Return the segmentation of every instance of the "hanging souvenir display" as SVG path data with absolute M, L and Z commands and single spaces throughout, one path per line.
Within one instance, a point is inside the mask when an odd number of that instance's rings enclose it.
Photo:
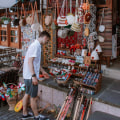
M 88 37 L 89 35 L 89 29 L 87 24 L 86 27 L 84 31 L 84 35 Z
M 82 49 L 82 51 L 81 56 L 85 57 L 87 55 L 87 51 L 89 50 L 85 49 Z
M 85 21 L 85 24 L 89 24 L 91 19 L 91 13 L 89 12 L 88 11 L 85 15 L 85 19 L 84 17 Z
M 81 0 L 81 3 L 79 8 L 78 9 L 79 22 L 79 24 L 83 24 L 84 22 L 84 11 L 82 7 L 83 5 L 83 0 Z
M 48 15 L 48 0 L 47 1 L 47 5 L 46 14 L 45 21 L 45 25 L 48 25 L 46 26 L 51 25 L 52 21 L 52 16 Z
M 98 39 L 97 32 L 92 32 L 92 34 L 91 32 L 89 36 L 92 37 L 93 40 L 97 40 Z
M 91 60 L 90 56 L 85 56 L 84 60 L 84 64 L 88 66 L 91 64 Z
M 63 39 L 67 37 L 68 31 L 67 27 L 66 29 L 64 28 L 63 30 L 62 28 L 58 30 L 58 37 L 63 38 Z
M 94 42 L 92 36 L 89 36 L 88 41 L 87 45 L 88 43 L 88 48 L 90 49 L 94 49 Z
M 67 26 L 68 24 L 68 22 L 65 14 L 64 7 L 65 9 L 66 0 L 63 0 L 63 3 L 61 9 L 60 14 L 57 19 L 58 26 L 62 26 L 60 27 L 64 26 Z M 57 5 L 58 9 L 59 7 L 57 3 Z M 58 2 L 58 0 L 56 1 Z
M 83 3 L 82 8 L 84 10 L 89 10 L 90 8 L 90 3 L 89 5 L 88 0 L 87 1 L 86 3 Z
M 29 2 L 28 9 L 28 13 L 29 11 L 29 7 L 31 7 L 31 12 L 32 14 L 29 14 L 27 18 L 26 19 L 26 23 L 32 25 L 33 22 L 33 6 L 31 2 Z
M 76 32 L 81 32 L 81 25 L 78 23 L 73 23 L 71 29 L 72 30 Z
M 97 50 L 93 50 L 91 54 L 91 60 L 99 60 L 99 57 L 97 52 L 95 51 Z
M 74 16 L 72 13 L 72 0 L 70 0 L 70 13 L 68 13 L 66 17 L 67 17 L 67 21 L 69 25 L 72 25 L 74 22 L 75 17 Z
M 25 26 L 26 24 L 26 14 L 23 2 L 22 4 L 21 11 L 21 15 L 19 23 L 20 26 Z M 24 16 L 22 16 L 23 13 Z
M 71 31 L 72 30 L 76 32 L 81 32 L 81 26 L 78 21 L 78 0 L 76 0 L 76 5 L 75 16 L 75 20 L 71 27 Z
M 99 42 L 104 42 L 104 37 L 99 35 L 98 38 Z
M 102 49 L 100 45 L 98 44 L 95 49 L 97 53 L 98 51 L 98 53 L 102 52 Z
M 90 9 L 91 17 L 89 25 L 89 29 L 90 33 L 97 31 L 96 30 L 96 10 L 97 10 L 96 6 L 92 4 L 91 6 L 90 4 Z
M 99 28 L 99 32 L 104 32 L 105 30 L 105 25 L 102 25 L 102 21 L 104 17 L 104 7 L 103 10 L 102 15 Z
M 90 7 L 89 8 L 89 9 L 86 7 L 91 6 L 89 4 L 88 0 L 87 1 L 87 2 L 82 5 L 87 5 L 85 6 L 86 8 L 87 9 L 83 9 L 85 10 L 84 23 L 85 25 L 84 36 L 87 36 L 88 38 L 89 34 L 89 25 L 91 18 L 91 13 L 89 11 L 90 9 Z
M 81 50 L 80 49 L 76 49 L 74 53 L 75 58 L 77 56 L 81 56 Z

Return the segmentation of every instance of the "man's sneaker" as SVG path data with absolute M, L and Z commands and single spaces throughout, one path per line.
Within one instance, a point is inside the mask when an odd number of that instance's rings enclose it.
M 33 114 L 29 112 L 27 116 L 25 116 L 23 115 L 21 119 L 21 120 L 25 120 L 30 118 L 34 118 Z
M 50 119 L 44 116 L 40 115 L 39 118 L 35 118 L 34 116 L 34 120 L 50 120 Z

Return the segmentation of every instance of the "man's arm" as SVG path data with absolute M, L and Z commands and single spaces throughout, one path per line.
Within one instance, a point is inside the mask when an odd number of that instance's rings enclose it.
M 30 57 L 28 60 L 28 63 L 30 71 L 32 75 L 35 74 L 33 63 L 34 57 Z M 36 85 L 38 84 L 38 80 L 37 80 L 36 76 L 34 77 L 32 77 L 32 82 L 35 86 Z
M 48 73 L 41 67 L 40 66 L 40 70 L 45 78 L 48 79 L 49 77 Z

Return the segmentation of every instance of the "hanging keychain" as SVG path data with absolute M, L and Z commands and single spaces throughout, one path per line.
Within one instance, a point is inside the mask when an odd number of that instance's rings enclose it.
M 86 8 L 86 13 L 85 12 L 84 23 L 86 26 L 85 27 L 84 35 L 88 37 L 89 36 L 89 23 L 90 23 L 91 15 L 90 12 L 88 12 L 88 9 Z M 88 3 L 88 0 L 87 0 L 87 3 L 86 4 L 90 4 Z M 88 7 L 86 6 L 86 7 Z
M 86 13 L 85 13 L 84 22 L 85 24 L 89 24 L 91 19 L 91 13 L 90 13 L 90 9 L 88 9 L 86 8 Z M 88 3 L 85 3 L 89 5 L 89 3 L 88 0 L 86 2 Z M 87 7 L 87 6 L 86 6 Z

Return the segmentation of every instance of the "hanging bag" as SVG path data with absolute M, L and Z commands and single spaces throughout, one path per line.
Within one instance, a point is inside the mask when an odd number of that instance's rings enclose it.
M 102 21 L 104 17 L 104 7 L 103 10 L 102 15 L 99 28 L 99 32 L 104 32 L 105 30 L 105 25 L 102 25 Z
M 68 26 L 68 24 L 67 20 L 66 15 L 63 14 L 65 14 L 64 11 L 65 6 L 66 2 L 66 0 L 63 0 L 62 8 L 61 9 L 60 14 L 57 19 L 58 26 L 59 26 L 63 27 L 61 26 L 65 27 L 63 26 Z M 57 1 L 57 7 L 59 11 L 58 0 Z
M 30 13 L 26 19 L 26 23 L 32 25 L 33 21 L 33 9 L 32 2 L 29 2 L 28 9 L 28 13 L 29 11 L 29 7 L 31 7 L 31 15 Z
M 72 25 L 74 22 L 75 17 L 72 13 L 72 0 L 70 0 L 70 12 L 71 13 L 67 14 L 66 18 L 67 16 L 67 21 L 69 25 Z
M 84 11 L 82 7 L 83 3 L 83 0 L 81 0 L 81 4 L 79 8 L 78 9 L 78 14 L 79 20 L 79 24 L 83 24 L 84 22 Z
M 34 31 L 39 31 L 40 28 L 39 19 L 37 8 L 37 1 L 35 1 L 34 6 L 33 19 L 33 24 L 31 25 L 31 29 Z
M 19 23 L 20 26 L 25 26 L 26 24 L 26 15 L 24 5 L 22 2 L 21 13 L 21 15 Z M 24 16 L 22 16 L 23 13 Z
M 75 16 L 75 20 L 71 27 L 71 31 L 72 30 L 76 32 L 81 32 L 81 26 L 78 21 L 78 0 L 76 0 L 76 5 Z
M 104 42 L 104 37 L 99 35 L 98 38 L 99 42 Z
M 13 24 L 14 26 L 18 26 L 19 24 L 20 19 L 19 18 L 18 7 L 17 8 L 17 17 L 15 17 L 14 21 L 13 19 Z
M 68 33 L 68 29 L 66 28 L 62 29 L 64 28 L 62 28 L 58 30 L 58 37 L 62 38 L 62 39 L 66 38 Z
M 46 14 L 45 21 L 45 25 L 49 26 L 50 24 L 51 26 L 52 20 L 52 16 L 48 15 L 48 0 L 47 1 L 47 5 Z
M 58 16 L 57 20 L 58 26 L 62 26 L 61 27 L 58 31 L 58 37 L 62 38 L 63 39 L 67 37 L 68 33 L 68 29 L 63 27 L 68 25 L 66 17 L 64 14 L 64 9 L 66 1 L 67 0 L 63 0 L 63 2 L 62 7 L 60 12 L 60 16 L 59 16 Z M 57 1 L 57 8 L 59 11 L 58 0 Z M 59 15 L 59 12 L 58 14 Z

